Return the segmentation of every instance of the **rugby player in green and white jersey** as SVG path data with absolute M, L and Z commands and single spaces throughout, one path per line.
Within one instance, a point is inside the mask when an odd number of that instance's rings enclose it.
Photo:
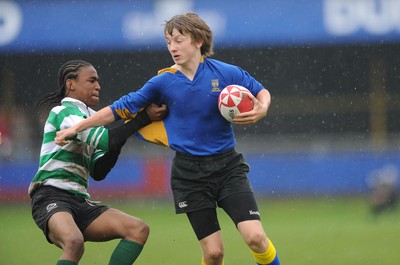
M 98 103 L 100 89 L 98 73 L 90 63 L 80 60 L 73 60 L 65 63 L 58 72 L 59 90 L 43 97 L 37 104 L 61 104 L 52 108 L 44 127 L 43 141 L 40 156 L 39 168 L 29 187 L 29 194 L 32 200 L 32 216 L 39 228 L 43 230 L 48 242 L 54 244 L 63 250 L 56 265 L 77 265 L 83 254 L 85 241 L 103 242 L 115 239 L 121 239 L 110 257 L 109 265 L 132 265 L 140 254 L 149 234 L 149 227 L 144 221 L 121 211 L 89 201 L 90 196 L 87 190 L 89 176 L 96 180 L 103 180 L 115 164 L 122 148 L 128 137 L 154 120 L 161 120 L 165 115 L 167 110 L 165 105 L 159 106 L 152 104 L 130 121 L 114 128 L 96 127 L 84 131 L 72 139 L 63 147 L 55 144 L 54 140 L 57 131 L 68 128 L 94 114 L 93 107 Z

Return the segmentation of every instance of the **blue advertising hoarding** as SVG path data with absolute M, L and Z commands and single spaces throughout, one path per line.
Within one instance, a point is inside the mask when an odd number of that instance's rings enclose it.
M 162 29 L 166 20 L 177 14 L 193 11 L 199 14 L 211 27 L 215 35 L 215 45 L 227 47 L 278 46 L 332 45 L 345 43 L 366 44 L 375 44 L 400 42 L 400 0 L 251 0 L 244 2 L 238 2 L 226 0 L 215 1 L 209 0 L 198 1 L 192 0 L 149 0 L 139 1 L 131 0 L 109 1 L 100 0 L 66 1 L 7 1 L 0 1 L 0 53 L 18 52 L 27 53 L 54 51 L 66 52 L 91 51 L 161 49 L 165 47 Z
M 330 153 L 296 153 L 274 154 L 247 154 L 246 159 L 249 163 L 251 168 L 249 175 L 249 179 L 256 194 L 262 196 L 286 197 L 291 196 L 319 196 L 364 195 L 370 192 L 370 186 L 375 180 L 392 178 L 400 190 L 400 162 L 398 152 L 384 152 L 380 153 L 368 152 L 332 152 Z M 90 181 L 90 191 L 96 194 L 116 197 L 145 196 L 151 196 L 155 197 L 166 196 L 170 194 L 169 182 L 171 158 L 147 158 L 130 156 L 120 158 L 116 167 L 111 171 L 106 180 L 100 182 Z M 30 160 L 28 161 L 16 161 L 4 164 L 0 163 L 0 202 L 26 199 L 28 186 L 38 167 L 37 161 Z

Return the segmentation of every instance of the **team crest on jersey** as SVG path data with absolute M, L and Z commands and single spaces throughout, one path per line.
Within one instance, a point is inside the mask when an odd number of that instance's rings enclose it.
M 221 92 L 221 90 L 219 88 L 219 80 L 217 79 L 213 79 L 215 80 L 211 80 L 211 83 L 212 87 L 211 92 Z

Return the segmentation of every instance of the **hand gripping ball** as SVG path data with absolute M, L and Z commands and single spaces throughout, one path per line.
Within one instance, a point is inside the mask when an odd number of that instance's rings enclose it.
M 219 96 L 218 101 L 218 107 L 222 116 L 231 123 L 232 119 L 239 113 L 251 111 L 253 108 L 253 103 L 249 96 L 247 95 L 251 93 L 247 88 L 237 85 L 229 85 L 222 90 Z

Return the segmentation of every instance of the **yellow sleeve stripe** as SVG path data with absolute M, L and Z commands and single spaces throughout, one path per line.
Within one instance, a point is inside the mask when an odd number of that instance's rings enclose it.
M 128 109 L 115 109 L 116 112 L 118 116 L 122 119 L 126 121 L 129 120 L 134 119 L 132 118 L 136 117 L 137 113 L 132 114 Z
M 173 68 L 165 68 L 163 69 L 162 69 L 158 71 L 158 75 L 162 74 L 163 73 L 168 72 L 174 74 L 177 72 L 177 69 Z
M 178 71 L 177 70 L 176 68 L 168 67 L 166 68 L 164 68 L 158 71 L 158 75 L 162 74 L 163 73 L 168 72 L 174 74 Z M 204 62 L 204 58 L 203 55 L 200 59 L 200 63 Z

